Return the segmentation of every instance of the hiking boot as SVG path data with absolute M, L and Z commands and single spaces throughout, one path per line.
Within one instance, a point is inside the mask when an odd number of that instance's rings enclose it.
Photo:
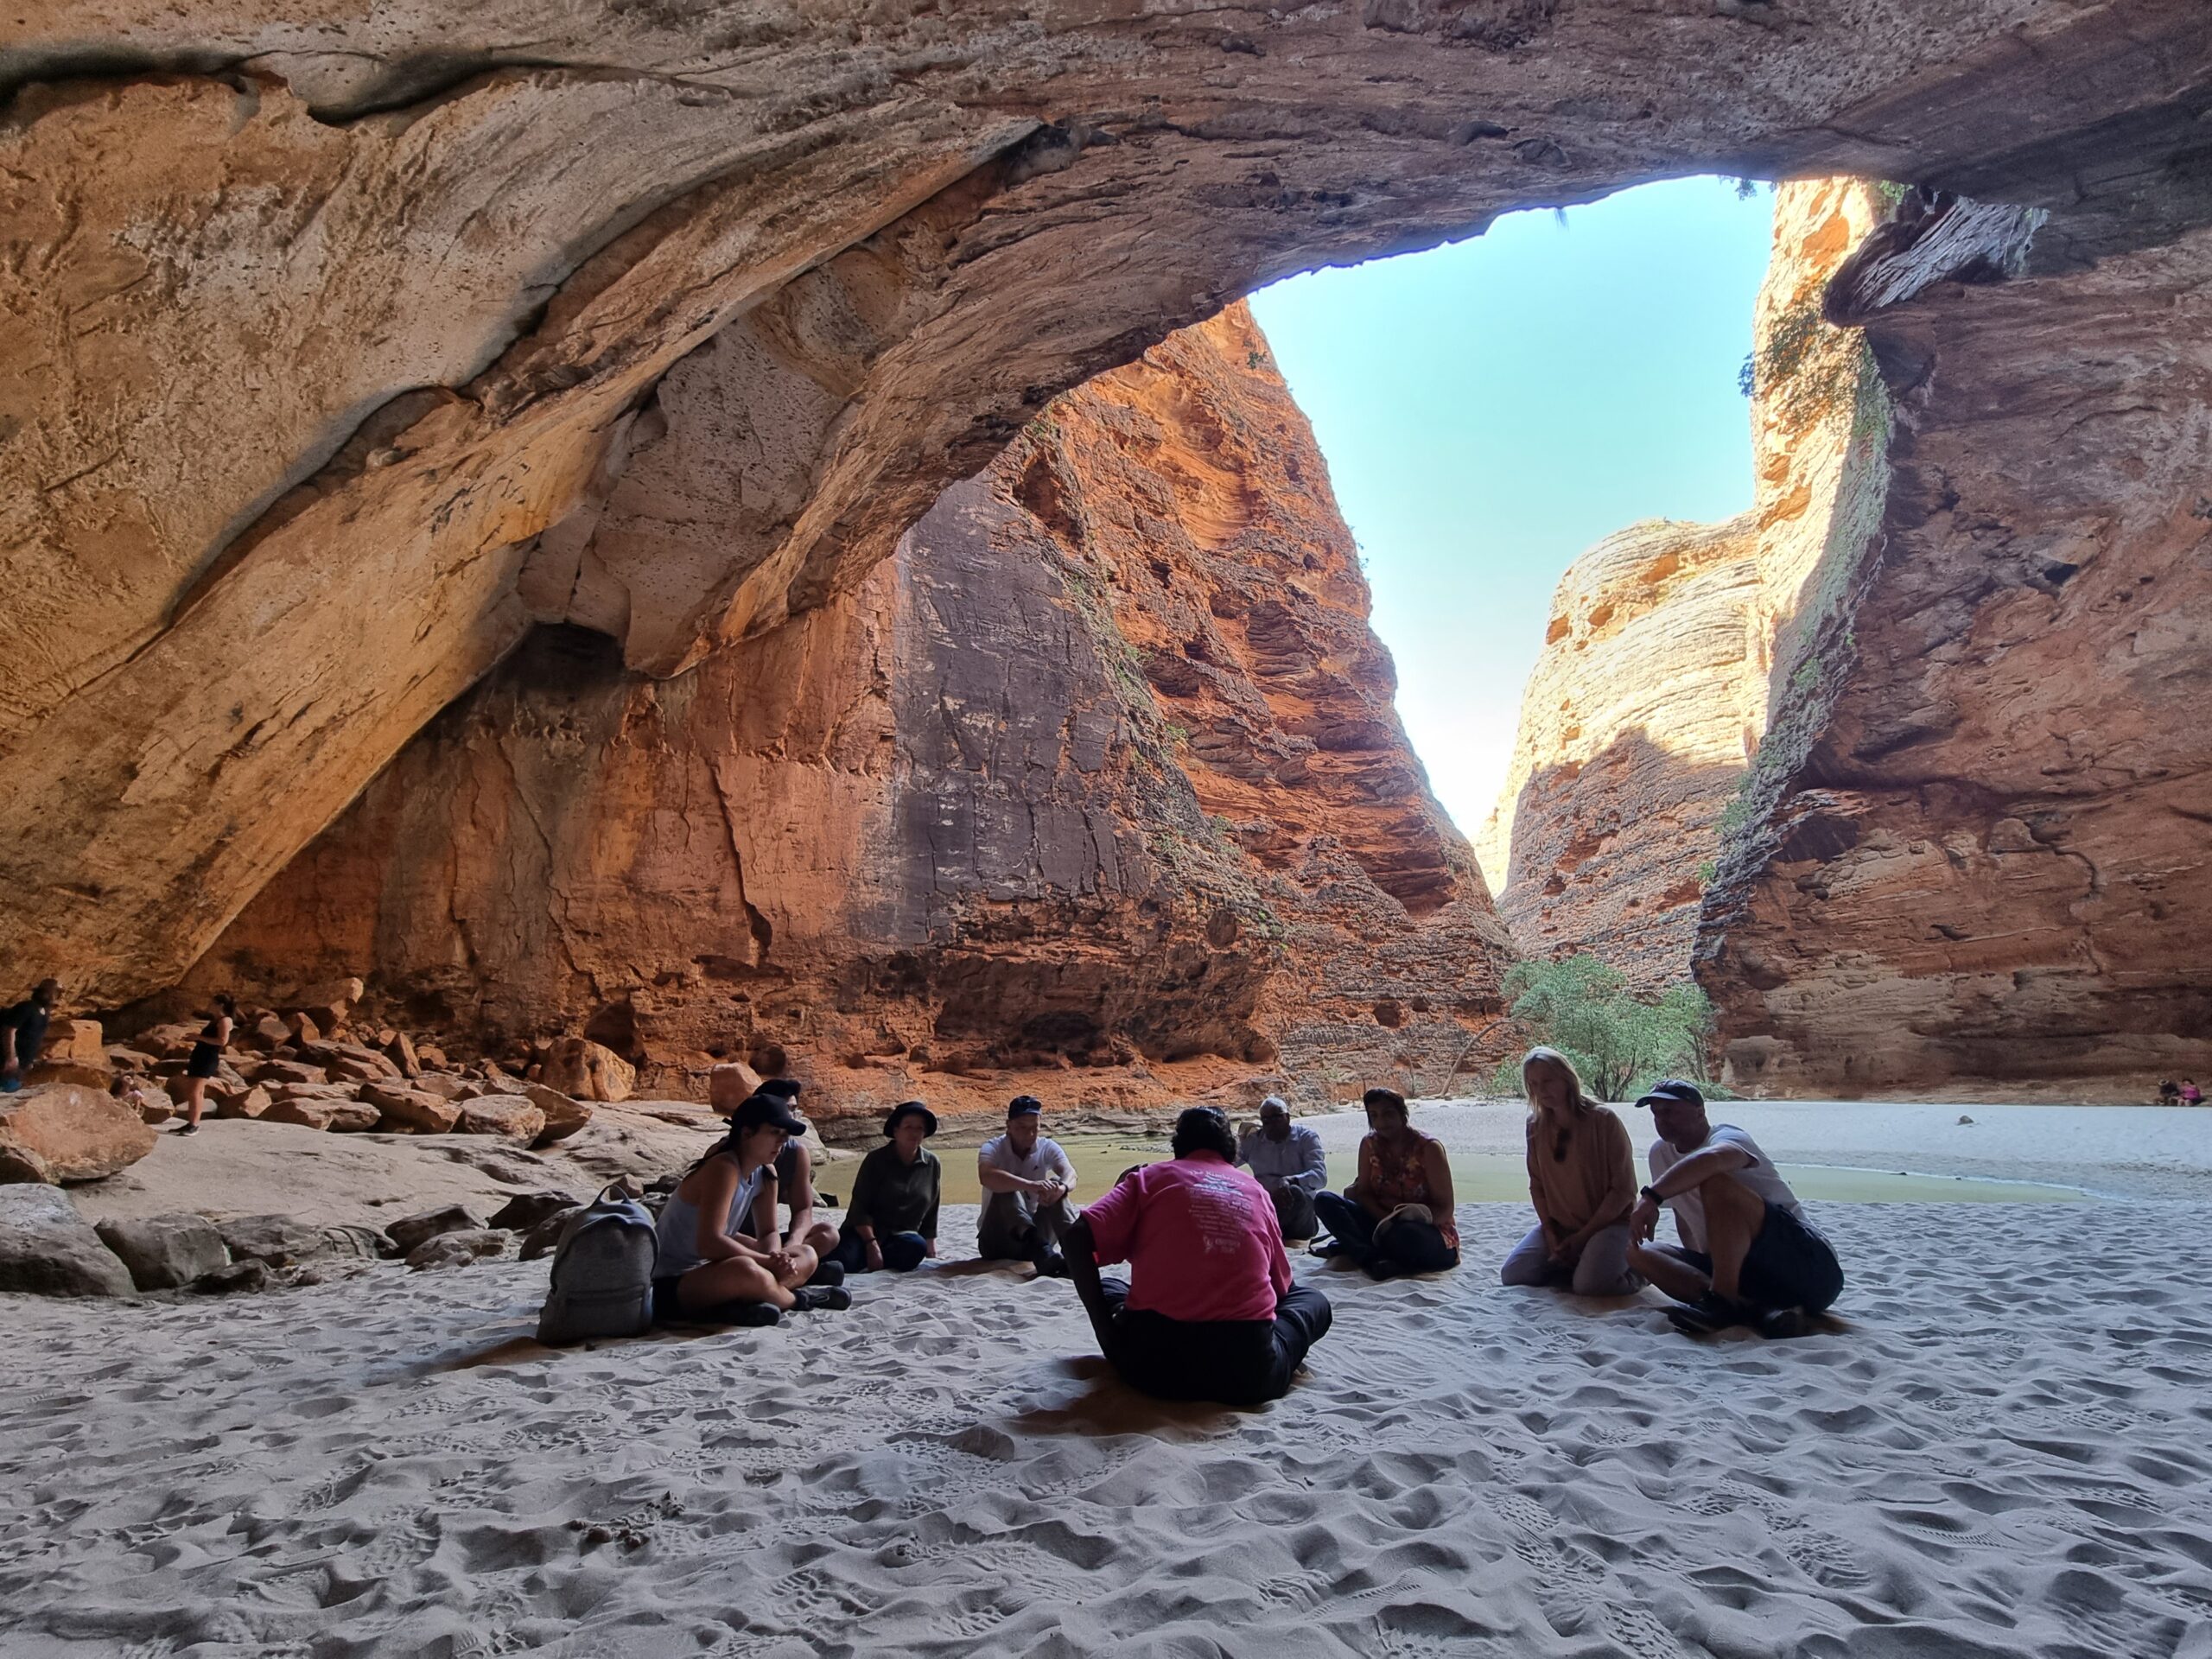
M 695 1312 L 685 1312 L 665 1319 L 664 1323 L 755 1328 L 774 1326 L 780 1322 L 780 1310 L 769 1303 L 741 1300 L 729 1302 Z
M 823 1260 L 807 1281 L 809 1287 L 841 1287 L 844 1282 L 846 1273 L 842 1264 L 835 1261 Z
M 1802 1307 L 1792 1307 L 1770 1310 L 1758 1319 L 1756 1327 L 1762 1337 L 1770 1339 L 1792 1339 L 1812 1334 L 1815 1327 L 1811 1319 Z
M 843 1311 L 851 1306 L 851 1294 L 841 1286 L 810 1286 L 794 1291 L 794 1310 L 798 1311 Z
M 1677 1304 L 1664 1310 L 1670 1322 L 1683 1334 L 1704 1335 L 1743 1326 L 1755 1326 L 1758 1320 L 1757 1311 L 1748 1303 L 1709 1290 L 1694 1304 Z

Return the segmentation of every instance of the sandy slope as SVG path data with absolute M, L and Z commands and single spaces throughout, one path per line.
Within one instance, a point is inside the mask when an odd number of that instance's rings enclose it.
M 419 1275 L 380 1264 L 345 1282 L 229 1303 L 111 1307 L 0 1298 L 16 1356 L 0 1421 L 0 1650 L 13 1655 L 736 1655 L 1030 1653 L 1739 1656 L 2212 1656 L 2212 1406 L 2204 1389 L 2212 1322 L 2195 1255 L 2212 1206 L 2116 1203 L 2093 1206 L 1834 1206 L 1823 1217 L 1847 1257 L 1849 1334 L 1699 1345 L 1671 1334 L 1654 1308 L 1500 1289 L 1485 1268 L 1384 1287 L 1303 1262 L 1337 1296 L 1339 1322 L 1289 1400 L 1251 1414 L 1147 1403 L 1103 1376 L 1070 1288 L 1001 1268 L 863 1281 L 858 1306 L 762 1332 L 674 1335 L 556 1354 L 526 1340 L 544 1269 L 512 1263 Z M 1471 1262 L 1493 1262 L 1523 1224 L 1513 1205 L 1463 1211 Z

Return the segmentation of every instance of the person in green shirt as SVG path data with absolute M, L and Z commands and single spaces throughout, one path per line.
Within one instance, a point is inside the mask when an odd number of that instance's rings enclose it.
M 832 1259 L 849 1273 L 884 1270 L 911 1272 L 936 1254 L 942 1166 L 923 1144 L 938 1128 L 935 1115 L 920 1101 L 906 1101 L 891 1109 L 883 1128 L 890 1144 L 870 1152 L 861 1161 Z

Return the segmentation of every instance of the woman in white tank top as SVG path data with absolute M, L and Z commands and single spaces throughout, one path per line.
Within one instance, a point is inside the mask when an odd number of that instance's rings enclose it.
M 685 1174 L 663 1210 L 658 1225 L 659 1262 L 653 1287 L 658 1315 L 709 1315 L 734 1303 L 772 1309 L 849 1307 L 850 1295 L 840 1287 L 807 1286 L 818 1264 L 816 1251 L 804 1244 L 768 1250 L 740 1230 L 758 1203 L 775 1203 L 774 1161 L 791 1135 L 804 1132 L 805 1123 L 780 1099 L 756 1094 L 738 1108 L 725 1141 Z M 772 1315 L 741 1322 L 773 1322 Z

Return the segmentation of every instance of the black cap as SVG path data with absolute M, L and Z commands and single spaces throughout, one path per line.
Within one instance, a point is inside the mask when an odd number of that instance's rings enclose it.
M 779 1098 L 789 1103 L 795 1102 L 801 1092 L 802 1085 L 798 1080 L 787 1077 L 777 1077 L 762 1082 L 755 1092 L 760 1095 Z
M 731 1133 L 734 1138 L 762 1127 L 776 1127 L 792 1135 L 803 1135 L 809 1127 L 804 1119 L 797 1115 L 785 1098 L 761 1091 L 748 1096 L 732 1115 Z
M 935 1115 L 920 1100 L 910 1100 L 898 1104 L 890 1109 L 884 1122 L 883 1134 L 887 1137 L 893 1135 L 903 1117 L 917 1114 L 924 1122 L 925 1137 L 935 1135 L 938 1128 L 938 1121 Z
M 1035 1096 L 1025 1094 L 1014 1098 L 1009 1104 L 1007 1115 L 1009 1118 L 1027 1116 L 1040 1116 L 1043 1110 L 1042 1102 Z
M 1649 1091 L 1639 1096 L 1635 1103 L 1636 1106 L 1647 1108 L 1661 1103 L 1690 1105 L 1702 1108 L 1706 1103 L 1704 1096 L 1695 1085 L 1685 1080 L 1670 1078 L 1662 1080 Z

